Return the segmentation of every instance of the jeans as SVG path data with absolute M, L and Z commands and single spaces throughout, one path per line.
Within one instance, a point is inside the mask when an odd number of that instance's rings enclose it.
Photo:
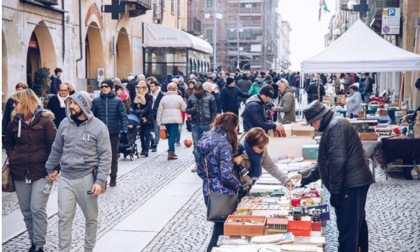
M 165 126 L 169 136 L 168 137 L 168 151 L 175 151 L 175 143 L 178 132 L 179 124 L 165 124 Z
M 199 153 L 198 153 L 196 145 L 204 132 L 209 131 L 210 129 L 208 125 L 201 125 L 193 124 L 192 127 L 192 138 L 194 146 L 193 153 L 196 161 L 196 163 L 199 158 Z
M 154 120 L 154 138 L 151 138 L 151 144 L 156 147 L 158 146 L 160 138 L 159 133 L 160 128 L 158 127 L 157 122 L 158 121 Z
M 96 243 L 96 239 L 98 224 L 98 197 L 86 193 L 92 189 L 93 185 L 93 176 L 91 173 L 81 178 L 72 180 L 61 176 L 58 185 L 58 206 L 59 224 L 58 222 L 59 230 L 59 246 L 60 252 L 68 252 L 71 250 L 72 236 L 72 225 L 76 210 L 76 204 L 79 205 L 85 218 L 85 238 L 84 251 L 88 252 L 92 251 Z
M 24 221 L 26 226 L 31 243 L 39 247 L 45 245 L 46 241 L 47 227 L 48 225 L 46 208 L 50 193 L 53 182 L 49 182 L 46 178 L 41 178 L 41 179 L 33 181 L 30 185 L 23 181 L 14 180 L 16 191 L 20 209 L 24 217 Z
M 142 126 L 140 130 L 140 136 L 141 148 L 142 152 L 147 153 L 148 153 L 150 145 L 150 142 L 151 130 L 150 126 Z
M 118 157 L 119 153 L 118 151 L 119 139 L 119 135 L 110 135 L 111 147 L 112 153 L 112 157 L 111 168 L 110 177 L 114 179 L 115 178 L 117 177 L 118 167 Z
M 175 142 L 179 144 L 180 144 L 181 136 L 182 128 L 183 124 L 179 124 L 178 126 L 178 130 Z

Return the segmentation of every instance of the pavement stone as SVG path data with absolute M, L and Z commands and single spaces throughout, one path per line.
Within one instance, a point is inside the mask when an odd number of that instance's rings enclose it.
M 366 214 L 369 230 L 370 251 L 392 251 L 413 252 L 420 251 L 420 202 L 419 198 L 420 186 L 420 180 L 405 180 L 400 173 L 393 173 L 386 181 L 384 171 L 377 166 L 376 171 L 376 183 L 372 184 L 367 197 Z M 146 158 L 142 158 L 138 166 L 128 173 L 118 178 L 118 186 L 114 188 L 108 188 L 108 192 L 99 197 L 99 217 L 98 240 L 128 215 L 132 213 L 183 171 L 193 165 L 192 148 L 176 148 L 180 160 L 172 161 L 167 161 L 166 152 L 153 154 Z M 206 221 L 205 215 L 206 211 L 201 189 L 192 193 L 190 199 L 143 250 L 147 252 L 152 251 L 205 251 L 209 240 L 213 223 Z M 72 251 L 82 251 L 84 238 L 84 219 L 79 208 L 74 219 Z M 337 240 L 338 234 L 335 223 L 334 209 L 331 208 L 331 219 L 327 224 L 324 234 L 327 242 L 326 252 L 336 252 L 338 244 Z M 53 215 L 49 220 L 46 251 L 58 251 L 58 215 Z M 27 251 L 30 245 L 26 231 L 16 237 L 4 243 L 2 251 Z M 3 207 L 3 217 L 19 207 L 14 193 L 2 193 Z M 120 165 L 120 169 L 124 169 L 124 165 Z M 167 145 L 163 141 L 161 145 Z

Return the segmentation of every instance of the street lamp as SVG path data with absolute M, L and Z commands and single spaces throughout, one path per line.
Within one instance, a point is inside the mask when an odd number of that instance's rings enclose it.
M 213 70 L 214 72 L 217 68 L 217 37 L 216 39 L 217 33 L 217 19 L 222 19 L 223 17 L 223 15 L 219 12 L 215 11 L 219 8 L 217 8 L 216 0 L 214 0 L 213 3 L 213 7 L 212 11 L 213 15 L 213 25 L 214 23 L 213 34 Z M 205 13 L 205 18 L 210 18 L 211 14 L 209 13 Z
M 236 24 L 236 28 L 229 28 L 230 32 L 234 32 L 235 30 L 237 31 L 237 64 L 236 68 L 239 69 L 240 67 L 240 53 L 241 49 L 240 44 L 240 33 L 244 31 L 242 24 L 239 19 L 239 17 L 238 15 L 238 20 Z

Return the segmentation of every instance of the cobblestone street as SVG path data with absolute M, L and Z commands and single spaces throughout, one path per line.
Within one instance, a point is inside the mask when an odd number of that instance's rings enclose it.
M 385 173 L 377 166 L 376 171 L 376 182 L 369 189 L 366 211 L 369 228 L 370 251 L 398 251 L 411 252 L 420 251 L 420 220 L 420 201 L 418 200 L 420 191 L 420 181 L 416 179 L 408 181 L 397 173 L 392 175 L 387 181 L 385 177 Z M 192 148 L 177 148 L 178 160 L 169 162 L 166 160 L 167 154 L 163 151 L 151 155 L 147 158 L 141 158 L 135 168 L 118 178 L 118 186 L 114 188 L 108 188 L 107 192 L 99 198 L 100 213 L 99 220 L 98 241 L 115 226 L 140 207 L 181 173 L 190 168 L 193 163 Z M 205 220 L 205 208 L 201 189 L 191 191 L 190 199 L 189 199 L 142 251 L 148 252 L 161 251 L 205 251 L 211 232 L 212 224 Z M 76 215 L 73 227 L 73 251 L 82 251 L 84 240 L 84 219 L 79 208 Z M 56 213 L 49 218 L 46 251 L 58 251 L 58 217 Z M 28 240 L 27 231 L 3 243 L 3 252 L 26 251 L 30 245 Z M 328 224 L 325 233 L 327 243 L 326 252 L 337 252 L 337 235 L 334 212 L 331 211 L 332 219 Z M 13 212 L 19 211 L 15 193 L 3 194 L 2 214 L 3 219 Z M 137 251 L 135 250 L 119 250 L 119 240 L 111 241 L 115 246 L 106 251 Z M 123 171 L 130 161 L 122 160 L 119 165 L 119 170 Z M 166 148 L 166 141 L 160 144 Z M 138 233 L 139 238 L 143 233 Z

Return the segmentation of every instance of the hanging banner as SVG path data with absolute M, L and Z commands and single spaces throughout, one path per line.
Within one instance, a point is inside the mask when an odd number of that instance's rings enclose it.
M 400 8 L 384 8 L 382 12 L 382 24 L 381 31 L 382 35 L 396 35 L 400 33 Z

